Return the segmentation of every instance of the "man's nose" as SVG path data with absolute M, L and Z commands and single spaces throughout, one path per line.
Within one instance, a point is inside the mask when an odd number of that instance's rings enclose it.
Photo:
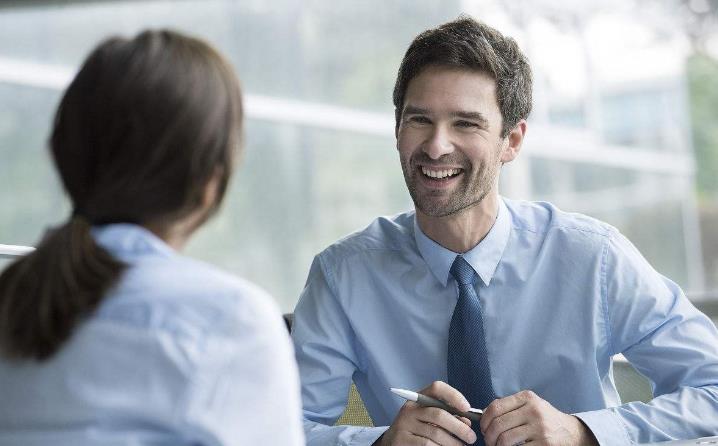
M 431 159 L 438 159 L 444 155 L 453 152 L 454 148 L 450 138 L 449 132 L 443 126 L 437 125 L 429 136 L 429 139 L 425 142 L 423 150 Z

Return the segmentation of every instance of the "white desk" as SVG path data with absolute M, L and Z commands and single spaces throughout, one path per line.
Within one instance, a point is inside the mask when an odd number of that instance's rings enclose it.
M 711 437 L 704 437 L 699 439 L 687 440 L 679 440 L 646 444 L 645 446 L 681 446 L 710 445 L 714 445 L 718 446 L 718 436 Z
M 0 244 L 0 258 L 13 259 L 11 258 L 19 257 L 33 251 L 35 249 L 32 247 L 12 245 L 6 245 Z

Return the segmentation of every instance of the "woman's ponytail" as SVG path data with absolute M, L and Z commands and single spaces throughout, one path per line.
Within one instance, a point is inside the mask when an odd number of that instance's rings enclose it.
M 90 225 L 83 217 L 73 217 L 64 225 L 50 233 L 40 244 L 35 251 L 12 263 L 0 276 L 0 351 L 7 357 L 43 360 L 53 355 L 70 336 L 79 322 L 94 311 L 107 291 L 117 280 L 125 267 L 124 263 L 116 259 L 96 243 L 90 231 Z
M 218 207 L 232 171 L 232 161 L 241 137 L 242 108 L 240 87 L 230 64 L 207 43 L 172 31 L 144 31 L 133 39 L 113 37 L 100 44 L 88 57 L 62 97 L 55 118 L 49 146 L 58 173 L 77 215 L 42 241 L 36 251 L 11 264 L 0 277 L 0 354 L 9 357 L 43 360 L 55 354 L 82 320 L 91 315 L 108 291 L 120 277 L 126 265 L 96 244 L 90 230 L 90 224 L 99 226 L 114 223 L 170 225 L 194 214 L 201 209 L 209 181 L 219 180 L 212 210 Z

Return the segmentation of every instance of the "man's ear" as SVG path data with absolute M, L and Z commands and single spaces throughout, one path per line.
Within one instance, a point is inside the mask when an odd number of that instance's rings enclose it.
M 514 127 L 506 137 L 508 142 L 507 146 L 503 150 L 501 156 L 501 162 L 504 164 L 513 161 L 518 155 L 521 149 L 521 146 L 527 130 L 527 121 L 522 118 Z
M 395 139 L 398 140 L 401 117 L 400 116 L 396 116 L 395 121 Z

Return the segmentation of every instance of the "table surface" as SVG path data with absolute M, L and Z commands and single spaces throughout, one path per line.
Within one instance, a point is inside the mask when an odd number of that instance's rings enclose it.
M 683 446 L 706 445 L 718 445 L 718 436 L 711 437 L 703 437 L 698 439 L 688 440 L 681 440 L 662 442 L 647 444 L 643 446 Z

